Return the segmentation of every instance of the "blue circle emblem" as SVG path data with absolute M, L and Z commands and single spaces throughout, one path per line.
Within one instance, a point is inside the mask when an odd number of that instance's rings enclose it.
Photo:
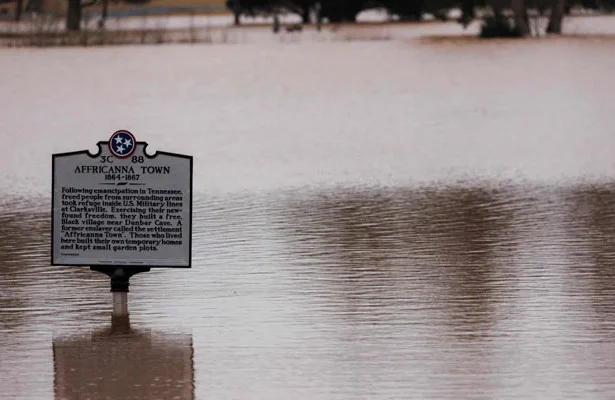
M 114 133 L 111 137 L 109 141 L 109 148 L 112 154 L 117 157 L 121 158 L 125 158 L 130 156 L 134 152 L 136 148 L 136 141 L 133 135 L 129 131 L 121 130 Z

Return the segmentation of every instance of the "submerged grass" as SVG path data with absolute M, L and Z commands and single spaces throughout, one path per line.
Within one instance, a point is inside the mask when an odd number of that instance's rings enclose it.
M 192 17 L 187 27 L 168 29 L 165 22 L 161 20 L 154 26 L 148 25 L 147 16 L 142 19 L 142 27 L 125 28 L 121 26 L 118 18 L 113 29 L 106 29 L 101 27 L 94 21 L 85 21 L 81 31 L 75 32 L 69 32 L 65 30 L 63 20 L 48 17 L 25 21 L 19 24 L 0 25 L 0 47 L 34 47 L 91 46 L 188 43 L 229 44 L 241 43 L 243 36 L 235 33 L 243 32 L 243 28 L 236 28 L 228 26 L 197 26 Z M 314 39 L 313 34 L 318 34 L 318 40 L 351 42 L 360 41 L 385 41 L 392 40 L 392 36 L 386 27 L 353 27 L 333 25 L 324 28 L 322 34 L 312 29 L 280 34 L 281 42 L 302 42 L 307 38 Z
M 144 19 L 143 28 L 131 29 L 105 29 L 86 20 L 81 31 L 69 32 L 64 29 L 63 20 L 49 17 L 43 17 L 29 20 L 19 25 L 9 25 L 0 30 L 0 47 L 37 47 L 90 46 L 179 43 L 219 43 L 224 44 L 236 42 L 227 27 L 198 27 L 191 24 L 188 28 L 178 29 L 168 29 L 162 24 L 152 28 L 147 26 Z

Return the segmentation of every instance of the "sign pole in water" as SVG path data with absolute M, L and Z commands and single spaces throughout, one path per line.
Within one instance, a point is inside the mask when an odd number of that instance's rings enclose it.
M 149 271 L 153 267 L 191 268 L 192 210 L 192 181 L 193 163 L 192 156 L 157 151 L 153 156 L 146 153 L 147 142 L 137 142 L 132 132 L 121 130 L 114 133 L 109 140 L 98 142 L 98 153 L 92 154 L 86 150 L 52 155 L 52 244 L 51 265 L 89 266 L 91 270 L 104 273 L 110 276 L 114 315 L 128 315 L 127 296 L 130 277 L 137 273 Z

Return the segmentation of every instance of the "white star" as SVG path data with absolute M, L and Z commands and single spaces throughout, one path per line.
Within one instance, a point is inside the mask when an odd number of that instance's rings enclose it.
M 122 139 L 121 135 L 119 135 L 115 137 L 115 140 L 116 144 L 120 144 L 122 143 Z
M 130 138 L 126 138 L 124 141 L 124 145 L 128 147 L 130 147 L 132 144 L 132 142 Z
M 125 150 L 123 146 L 121 146 L 121 145 L 117 147 L 117 152 L 120 154 L 122 154 L 124 151 Z

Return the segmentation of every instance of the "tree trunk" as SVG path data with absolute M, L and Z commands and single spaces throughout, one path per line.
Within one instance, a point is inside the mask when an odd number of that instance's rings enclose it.
M 68 6 L 66 24 L 66 29 L 69 31 L 79 31 L 80 29 L 82 13 L 81 0 L 68 0 Z
M 311 11 L 309 7 L 304 7 L 306 8 L 303 8 L 301 13 L 302 23 L 305 24 L 310 24 L 311 22 L 311 16 L 310 11 Z
M 475 13 L 475 4 L 474 0 L 463 0 L 461 9 L 462 13 L 460 20 L 461 23 L 464 28 L 465 29 L 476 16 Z
M 530 32 L 529 27 L 526 9 L 524 0 L 511 0 L 511 7 L 514 13 L 515 28 L 519 34 L 523 37 L 528 36 Z
M 563 18 L 564 16 L 565 0 L 553 0 L 553 4 L 551 10 L 551 14 L 548 25 L 547 29 L 547 33 L 557 34 L 561 34 Z
M 23 8 L 23 0 L 17 0 L 15 7 L 15 11 L 14 20 L 16 21 L 20 21 L 21 19 Z
M 103 2 L 102 14 L 100 23 L 100 27 L 102 30 L 105 26 L 106 21 L 108 14 L 108 0 L 102 0 Z

